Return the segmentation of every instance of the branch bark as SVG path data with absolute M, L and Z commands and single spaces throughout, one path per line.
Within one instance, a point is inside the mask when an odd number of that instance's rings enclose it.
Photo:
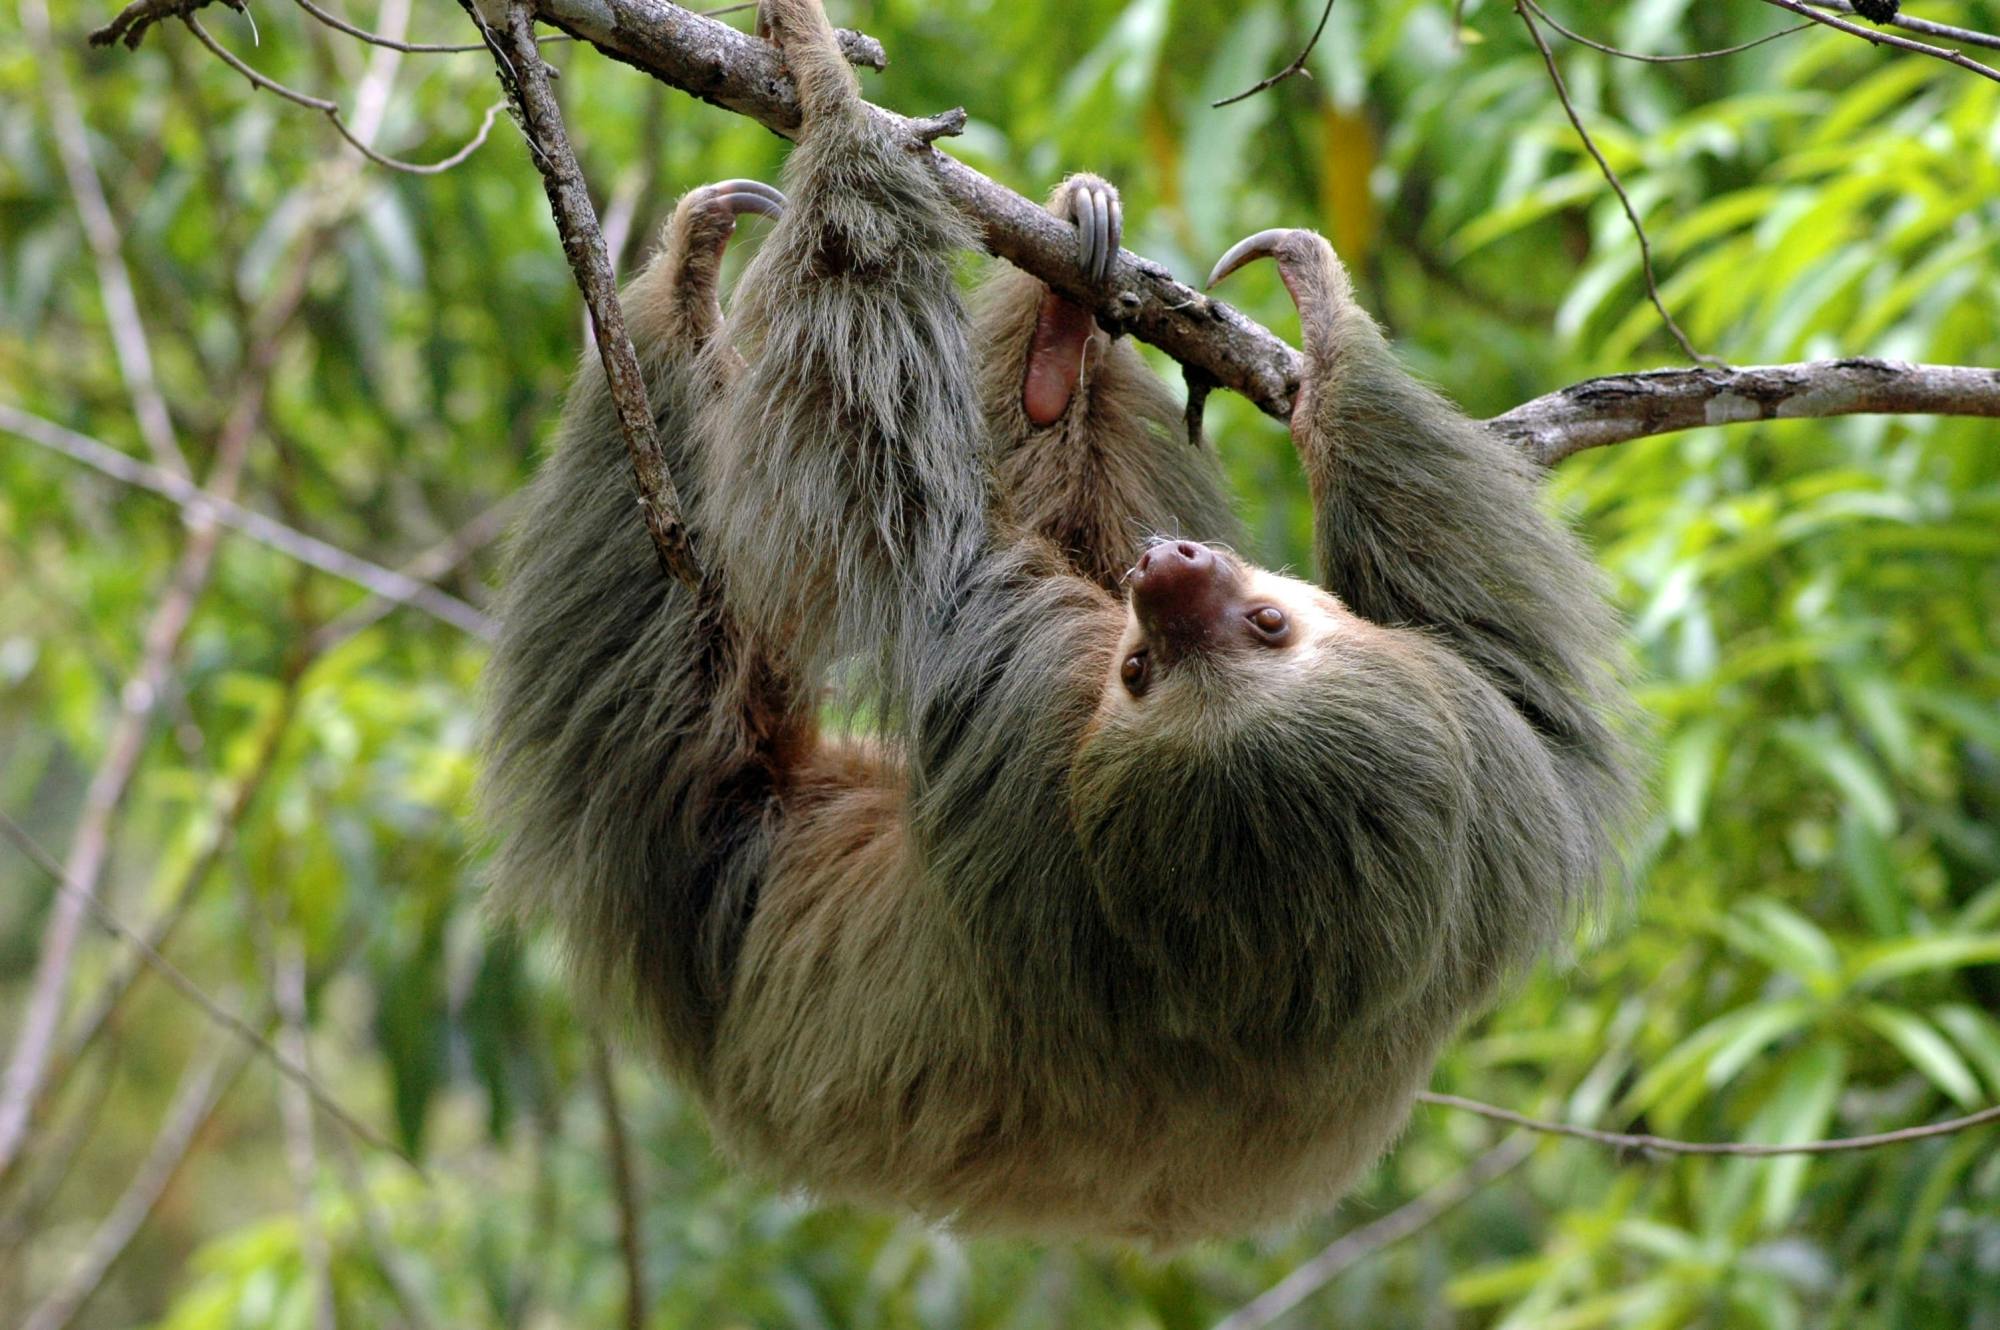
M 1660 370 L 1590 379 L 1532 400 L 1486 422 L 1502 437 L 1526 449 L 1548 467 L 1586 449 L 1698 427 L 1785 418 L 1823 418 L 1859 414 L 1926 414 L 2000 418 L 2000 370 L 1977 367 L 1918 364 L 1870 357 L 1753 367 L 1709 367 Z
M 503 29 L 490 28 L 473 0 L 461 0 L 492 46 L 497 75 L 513 103 L 544 185 L 568 261 L 588 308 L 600 358 L 634 472 L 645 523 L 664 571 L 697 592 L 703 578 L 681 514 L 681 504 L 665 460 L 637 356 L 626 330 L 610 260 L 584 177 L 573 153 L 533 30 L 536 10 L 523 0 L 508 0 Z
M 1338 1238 L 1250 1302 L 1216 1324 L 1213 1330 L 1265 1330 L 1331 1281 L 1366 1257 L 1419 1231 L 1525 1161 L 1533 1150 L 1533 1137 L 1524 1132 L 1511 1135 L 1457 1172 L 1393 1211 Z
M 1804 418 L 1870 413 L 2000 416 L 2000 386 L 1991 370 L 1874 360 L 1833 360 L 1782 366 L 1661 370 L 1593 380 L 1538 398 L 1488 422 L 1548 465 L 1588 448 L 1701 426 L 1788 416 Z M 1078 265 L 1073 232 L 1042 207 L 939 151 L 926 156 L 951 200 L 980 228 L 986 248 L 1093 310 L 1103 324 L 1155 345 L 1185 366 L 1236 392 L 1279 420 L 1288 420 L 1302 362 L 1294 350 L 1243 313 L 1176 280 L 1161 264 L 1121 249 L 1105 282 L 1090 285 Z M 789 137 L 800 123 L 796 96 L 775 50 L 757 38 L 663 0 L 535 0 L 535 17 L 672 87 Z M 135 0 L 91 40 L 136 45 L 149 25 L 218 0 Z M 841 41 L 854 63 L 879 69 L 885 63 L 880 45 L 862 34 L 843 31 Z M 907 140 L 918 135 L 920 123 L 879 107 L 871 107 Z M 1797 383 L 1763 410 L 1763 384 Z
M 1092 284 L 1079 266 L 1073 229 L 1045 209 L 939 151 L 925 156 L 951 201 L 980 228 L 987 248 L 1095 311 L 1103 324 L 1146 340 L 1184 364 L 1195 365 L 1277 418 L 1288 419 L 1299 375 L 1299 355 L 1274 335 L 1236 310 L 1178 281 L 1161 264 L 1121 249 L 1105 282 Z M 662 0 L 539 0 L 539 18 L 619 60 L 713 105 L 747 116 L 788 138 L 799 128 L 799 111 L 792 85 L 774 48 L 750 35 Z M 919 123 L 879 107 L 870 107 L 906 142 L 920 136 Z M 851 59 L 870 65 L 881 48 L 855 35 L 842 34 Z
M 193 481 L 160 466 L 149 465 L 102 442 L 0 401 L 0 430 L 62 454 L 122 482 L 156 493 L 181 507 L 191 520 L 214 520 L 308 566 L 357 585 L 385 602 L 412 606 L 475 637 L 492 641 L 498 628 L 487 615 L 457 597 L 412 576 L 380 565 L 227 499 L 215 497 Z

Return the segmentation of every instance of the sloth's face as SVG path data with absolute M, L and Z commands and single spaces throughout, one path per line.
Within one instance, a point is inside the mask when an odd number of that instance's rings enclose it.
M 1115 897 L 1147 897 L 1172 882 L 1188 884 L 1198 896 L 1223 879 L 1290 879 L 1324 852 L 1318 814 L 1331 773 L 1343 767 L 1352 726 L 1341 710 L 1357 649 L 1370 628 L 1319 587 L 1247 564 L 1227 552 L 1189 541 L 1160 541 L 1148 548 L 1129 574 L 1126 622 L 1071 774 L 1072 807 L 1086 856 L 1102 887 L 1122 878 L 1136 889 L 1112 888 Z
M 1155 541 L 1129 572 L 1126 623 L 1100 703 L 1100 720 L 1114 725 L 1150 716 L 1149 730 L 1178 721 L 1195 726 L 1228 719 L 1219 714 L 1283 691 L 1311 671 L 1314 660 L 1342 630 L 1357 622 L 1334 597 L 1313 585 L 1241 562 L 1230 553 L 1191 541 Z

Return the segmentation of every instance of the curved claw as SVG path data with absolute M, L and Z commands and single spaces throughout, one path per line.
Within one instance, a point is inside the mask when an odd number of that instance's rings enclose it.
M 1079 248 L 1078 261 L 1087 278 L 1094 282 L 1100 280 L 1101 253 L 1103 246 L 1102 221 L 1094 192 L 1086 187 L 1076 191 L 1074 205 L 1076 210 Z
M 1122 242 L 1122 198 L 1113 190 L 1103 201 L 1103 211 L 1106 221 L 1106 239 L 1102 269 L 1097 276 L 1100 281 L 1107 279 L 1119 252 Z
M 788 203 L 782 192 L 764 182 L 752 179 L 732 179 L 713 183 L 705 188 L 706 201 L 722 205 L 733 215 L 752 213 L 774 218 L 782 217 Z
M 1210 289 L 1243 266 L 1258 259 L 1269 257 L 1283 261 L 1282 247 L 1295 232 L 1288 228 L 1274 228 L 1258 232 L 1239 241 L 1223 254 L 1214 266 L 1208 278 L 1205 289 Z
M 1122 238 L 1122 203 L 1116 189 L 1095 175 L 1079 174 L 1069 178 L 1051 206 L 1058 216 L 1065 216 L 1077 227 L 1077 261 L 1085 279 L 1094 284 L 1107 280 L 1116 262 Z

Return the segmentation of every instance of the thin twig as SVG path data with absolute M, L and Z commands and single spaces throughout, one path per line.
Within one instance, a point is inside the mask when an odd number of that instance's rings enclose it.
M 389 602 L 414 607 L 473 636 L 491 641 L 498 630 L 490 616 L 436 587 L 380 565 L 228 500 L 217 500 L 196 484 L 163 468 L 149 465 L 96 440 L 0 401 L 0 430 L 65 455 L 119 481 L 156 493 L 180 506 L 192 518 L 208 515 L 264 545 L 313 568 L 352 583 Z
M 20 0 L 20 17 L 44 84 L 54 138 L 85 239 L 91 251 L 115 359 L 132 404 L 140 434 L 159 465 L 184 479 L 192 474 L 177 439 L 170 412 L 158 385 L 145 325 L 139 311 L 130 272 L 121 252 L 121 236 L 92 159 L 87 128 L 52 41 L 45 0 Z
M 350 128 L 337 102 L 297 91 L 259 72 L 217 42 L 191 13 L 180 16 L 183 22 L 209 51 L 248 80 L 253 86 L 300 106 L 322 113 L 345 140 L 372 163 L 401 172 L 418 175 L 434 175 L 448 171 L 460 164 L 485 143 L 497 115 L 505 103 L 495 103 L 487 107 L 480 126 L 470 141 L 446 157 L 434 163 L 414 163 L 382 154 L 369 145 L 367 137 Z
M 295 709 L 304 668 L 288 676 L 274 716 L 264 729 L 248 769 L 233 789 L 206 844 L 168 894 L 167 904 L 155 915 L 143 933 L 144 948 L 128 948 L 109 967 L 86 1014 L 76 1020 L 61 1049 L 53 1057 L 40 1086 L 28 1106 L 30 1121 L 59 1093 L 94 1042 L 107 1029 L 147 968 L 142 957 L 145 950 L 162 952 L 199 895 L 200 889 L 226 852 L 275 763 L 275 758 Z M 0 1168 L 0 1181 L 8 1177 L 8 1168 Z
M 317 1204 L 318 1154 L 315 1142 L 311 1099 L 297 1083 L 288 1079 L 279 1085 L 279 1102 L 287 1165 L 292 1178 L 299 1218 L 303 1264 L 312 1283 L 314 1330 L 338 1330 L 327 1233 Z M 303 942 L 296 927 L 283 927 L 268 945 L 273 1003 L 279 1018 L 278 1048 L 302 1070 L 311 1075 L 306 1006 L 306 965 Z
M 1994 81 L 2000 82 L 2000 70 L 1977 61 L 1961 52 L 1920 42 L 1854 23 L 1817 9 L 1801 0 L 1763 0 L 1763 2 L 1799 15 L 1812 21 L 1862 39 L 1874 44 L 1930 56 Z
M 1916 17 L 1908 14 L 1898 13 L 1887 22 L 1889 26 L 1963 44 L 2000 50 L 2000 35 L 1955 26 Z M 1849 0 L 1809 0 L 1815 7 L 1845 14 L 1853 14 L 1857 12 Z
M 220 1040 L 197 1058 L 183 1077 L 150 1150 L 126 1188 L 91 1237 L 81 1257 L 60 1284 L 21 1324 L 20 1330 L 63 1330 L 77 1315 L 136 1236 L 186 1158 L 195 1139 L 248 1061 L 247 1048 Z
M 544 184 L 568 260 L 591 316 L 600 357 L 636 479 L 645 523 L 664 571 L 691 589 L 700 589 L 703 577 L 682 518 L 680 499 L 667 468 L 637 357 L 627 333 L 607 252 L 584 178 L 575 158 L 534 37 L 532 11 L 520 0 L 509 0 L 505 33 L 485 29 L 495 49 L 497 74 L 514 103 Z M 472 0 L 463 0 L 475 21 L 480 21 Z
M 477 52 L 487 50 L 483 43 L 466 43 L 448 44 L 408 42 L 361 28 L 337 16 L 308 0 L 293 0 L 297 6 L 323 25 L 371 45 L 408 54 L 436 54 Z M 542 42 L 559 42 L 572 40 L 566 33 L 544 34 L 538 40 Z
M 1743 52 L 1806 29 L 1813 25 L 1808 21 L 1787 27 L 1750 41 L 1728 47 L 1692 53 L 1672 54 L 1652 54 L 1635 52 L 1606 44 L 1583 35 L 1563 25 L 1533 0 L 1524 0 L 1535 15 L 1569 41 L 1612 56 L 1638 62 L 1664 64 L 1692 62 L 1726 57 Z
M 1419 1102 L 1466 1111 L 1488 1119 L 1542 1133 L 1583 1139 L 1635 1154 L 1648 1153 L 1748 1157 L 1838 1153 L 1896 1145 L 2000 1123 L 2000 1104 L 1965 1116 L 1898 1130 L 1852 1137 L 1774 1144 L 1737 1142 L 1697 1142 L 1644 1134 L 1619 1133 L 1529 1117 L 1503 1108 L 1454 1095 L 1424 1090 L 1417 1095 Z
M 250 1045 L 287 1078 L 302 1086 L 327 1116 L 370 1145 L 398 1158 L 420 1175 L 426 1174 L 422 1165 L 348 1111 L 306 1071 L 293 1063 L 250 1023 L 209 996 L 188 975 L 118 918 L 94 893 L 69 878 L 61 865 L 8 814 L 0 811 L 0 831 L 70 899 L 78 900 L 103 930 L 139 951 L 150 965 L 209 1020 Z
M 1314 30 L 1305 45 L 1288 65 L 1243 91 L 1210 103 L 1212 109 L 1220 108 L 1239 102 L 1268 89 L 1296 75 L 1312 78 L 1306 62 L 1319 41 L 1327 24 L 1335 0 L 1326 0 L 1325 6 Z
M 1359 1228 L 1342 1235 L 1260 1295 L 1218 1323 L 1213 1330 L 1263 1330 L 1361 1260 L 1422 1229 L 1525 1161 L 1533 1151 L 1533 1137 L 1524 1132 L 1512 1134 L 1461 1170 L 1395 1210 Z
M 1690 358 L 1704 364 L 1721 365 L 1721 361 L 1698 350 L 1667 309 L 1656 280 L 1647 232 L 1620 179 L 1591 136 L 1571 98 L 1553 53 L 1529 11 L 1528 0 L 1516 0 L 1515 8 L 1539 51 L 1563 109 L 1583 144 L 1621 204 L 1637 240 L 1645 283 L 1650 300 L 1673 337 Z
M 637 1180 L 615 1078 L 615 1068 L 605 1041 L 600 1036 L 592 1040 L 592 1073 L 602 1109 L 607 1147 L 606 1166 L 610 1174 L 618 1212 L 620 1241 L 626 1284 L 626 1324 L 629 1330 L 646 1330 L 648 1301 L 640 1200 Z
M 404 576 L 431 584 L 461 566 L 470 555 L 494 541 L 503 531 L 514 507 L 512 495 L 481 511 L 445 539 L 417 554 L 399 570 Z M 379 595 L 372 595 L 316 630 L 308 640 L 307 651 L 317 656 L 385 618 L 400 603 Z

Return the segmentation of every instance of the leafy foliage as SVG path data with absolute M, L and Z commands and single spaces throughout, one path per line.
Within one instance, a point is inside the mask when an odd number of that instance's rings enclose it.
M 1632 904 L 1467 1033 L 1437 1087 L 1575 1122 L 1716 1140 L 1788 1141 L 1906 1126 L 2000 1101 L 2000 439 L 1990 422 L 1859 418 L 1695 431 L 1577 457 L 1550 484 L 1592 538 L 1628 606 L 1658 760 L 1656 813 L 1632 850 Z M 488 934 L 468 800 L 480 642 L 407 608 L 329 646 L 314 635 L 363 593 L 226 533 L 116 823 L 104 896 L 136 927 L 188 900 L 166 948 L 210 993 L 257 1013 L 287 940 L 304 949 L 313 1070 L 342 1102 L 424 1160 L 422 1175 L 320 1123 L 300 1202 L 268 1066 L 251 1064 L 83 1321 L 196 1329 L 311 1323 L 321 1245 L 343 1325 L 609 1324 L 626 1296 L 593 1043 L 616 1032 L 566 1005 L 545 951 Z M 244 501 L 318 537 L 395 566 L 505 499 L 528 476 L 577 348 L 578 305 L 520 139 L 504 124 L 464 166 L 431 178 L 360 169 L 321 118 L 251 90 L 170 24 L 135 53 L 83 51 L 91 6 L 59 7 L 55 51 L 0 47 L 0 401 L 144 454 L 55 134 L 62 84 L 78 99 L 181 445 L 203 475 L 233 410 L 256 411 Z M 1133 247 L 1190 276 L 1250 229 L 1310 222 L 1333 237 L 1413 364 L 1481 413 L 1590 375 L 1672 361 L 1627 222 L 1564 118 L 1518 18 L 1494 1 L 1338 0 L 1305 79 L 1211 110 L 1291 57 L 1319 19 L 1321 0 L 1023 0 L 946 6 L 879 0 L 849 14 L 893 55 L 870 95 L 912 113 L 964 103 L 975 117 L 954 151 L 1029 194 L 1082 167 L 1122 184 Z M 1578 107 L 1647 223 L 1665 300 L 1699 347 L 1741 363 L 1861 353 L 1980 365 L 2000 358 L 2000 87 L 1818 29 L 1719 60 L 1643 65 L 1557 44 Z M 1312 1296 L 1288 1323 L 1566 1327 L 2000 1326 L 2000 1158 L 1990 1128 L 1872 1153 L 1778 1158 L 1623 1160 L 1585 1142 L 1545 1140 L 1525 1167 Z M 1215 1320 L 1342 1232 L 1459 1170 L 1495 1138 L 1479 1119 L 1429 1108 L 1359 1196 L 1299 1231 L 1163 1257 L 954 1236 L 778 1196 L 714 1157 L 694 1110 L 633 1057 L 616 1072 L 640 1179 L 651 1326 L 1197 1326 Z M 187 526 L 173 506 L 0 435 L 0 807 L 59 850 L 110 739 Z M 0 1314 L 16 1316 L 58 1283 L 144 1154 L 204 1025 L 166 986 L 143 978 L 47 1105 L 31 1155 L 0 1194 Z M 707 179 L 775 173 L 778 141 L 578 48 L 549 48 L 602 213 L 633 218 L 628 266 L 675 192 Z M 1308 511 L 1283 431 L 1222 394 L 1209 411 L 1261 559 L 1303 563 Z M 466 140 L 495 91 L 482 55 L 399 60 L 378 146 L 431 161 Z M 271 75 L 346 103 L 391 61 L 269 3 L 255 7 L 262 39 L 218 6 L 209 29 Z M 1770 6 L 1642 0 L 1554 12 L 1598 40 L 1651 53 L 1727 47 L 1786 25 Z M 0 1004 L 21 1009 L 53 894 L 24 860 L 0 860 Z M 127 961 L 115 943 L 87 936 L 71 986 L 81 1009 Z M 1281 332 L 1294 326 L 1274 277 L 1254 269 L 1229 294 Z M 477 602 L 493 563 L 484 548 L 443 585 Z M 1993 28 L 2000 9 L 1940 0 L 1924 16 Z M 426 6 L 414 36 L 464 40 L 455 10 Z M 272 328 L 258 321 L 296 280 L 298 306 Z

